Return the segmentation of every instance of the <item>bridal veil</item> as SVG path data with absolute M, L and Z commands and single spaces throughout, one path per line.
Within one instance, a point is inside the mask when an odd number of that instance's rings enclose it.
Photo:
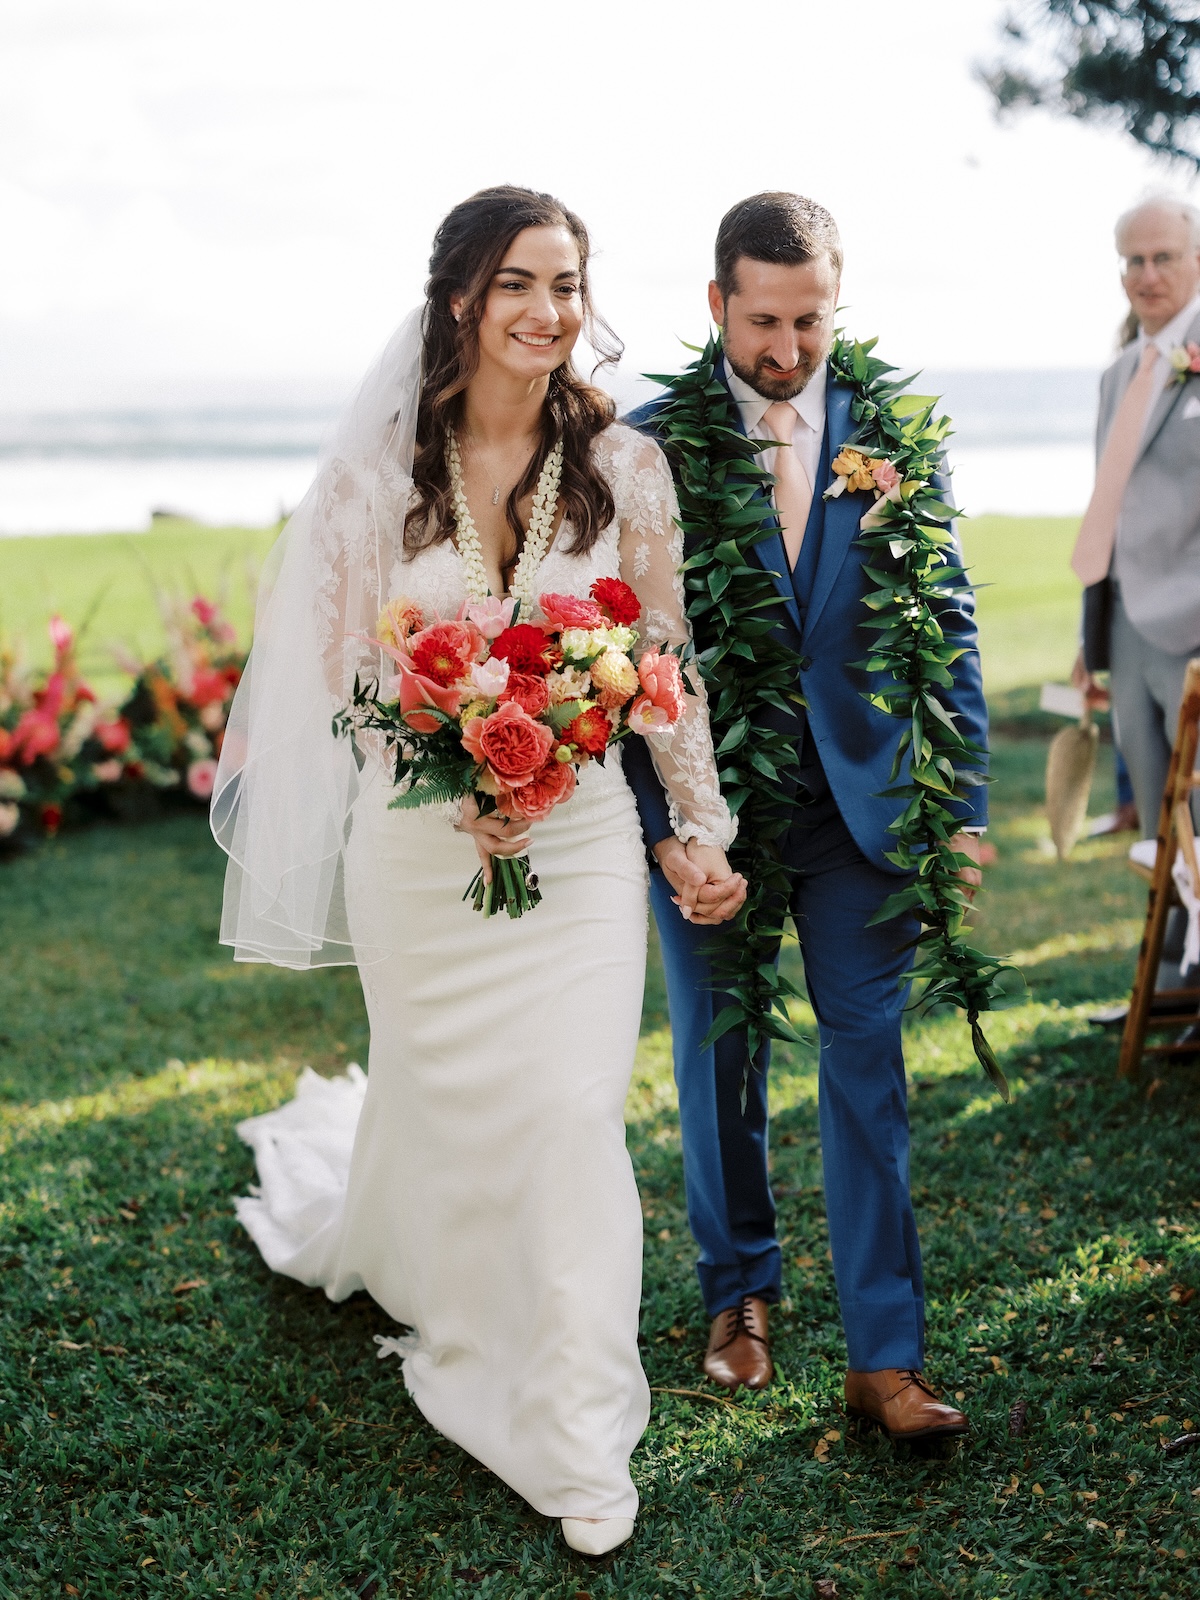
M 421 374 L 424 309 L 418 307 L 406 317 L 358 389 L 322 451 L 317 476 L 268 557 L 258 591 L 253 647 L 230 711 L 211 807 L 212 833 L 229 856 L 220 937 L 242 961 L 263 961 L 294 968 L 370 961 L 386 954 L 385 950 L 355 948 L 350 935 L 344 893 L 344 856 L 353 808 L 370 773 L 349 739 L 334 736 L 332 717 L 352 696 L 356 675 L 379 678 L 383 662 L 369 638 L 386 599 L 390 572 L 401 553 L 409 497 Z

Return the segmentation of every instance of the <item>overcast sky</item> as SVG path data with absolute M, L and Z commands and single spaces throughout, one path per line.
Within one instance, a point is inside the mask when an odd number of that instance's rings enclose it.
M 1000 126 L 970 69 L 994 51 L 999 4 L 984 0 L 780 0 L 750 5 L 694 0 L 420 4 L 385 0 L 0 0 L 0 407 L 94 404 L 252 393 L 307 395 L 354 378 L 420 292 L 433 229 L 447 207 L 482 185 L 507 180 L 553 191 L 584 216 L 595 239 L 598 301 L 625 340 L 631 370 L 678 366 L 679 338 L 702 339 L 713 233 L 731 202 L 762 188 L 800 189 L 831 208 L 845 235 L 847 324 L 899 363 L 954 368 L 1102 366 L 1123 308 L 1110 233 L 1115 213 L 1150 189 L 1187 187 L 1117 134 L 1040 114 Z

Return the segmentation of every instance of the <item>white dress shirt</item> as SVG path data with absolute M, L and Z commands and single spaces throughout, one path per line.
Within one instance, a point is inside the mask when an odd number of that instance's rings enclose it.
M 826 419 L 826 397 L 827 365 L 823 360 L 804 389 L 788 401 L 795 413 L 796 418 L 790 443 L 797 459 L 805 469 L 814 497 L 823 492 L 824 486 L 816 483 Z M 738 376 L 725 359 L 725 375 L 732 395 L 738 407 L 747 436 L 754 439 L 774 437 L 764 422 L 765 413 L 774 402 L 760 394 Z M 770 471 L 774 451 L 761 452 L 763 466 Z

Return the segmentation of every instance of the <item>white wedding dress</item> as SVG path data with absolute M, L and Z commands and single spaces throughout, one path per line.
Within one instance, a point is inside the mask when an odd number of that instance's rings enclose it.
M 473 843 L 441 809 L 389 811 L 390 782 L 381 770 L 356 805 L 345 864 L 347 916 L 356 943 L 391 953 L 360 968 L 371 1028 L 369 1071 L 329 1082 L 307 1072 L 292 1103 L 240 1125 L 256 1156 L 261 1186 L 237 1211 L 270 1266 L 339 1299 L 364 1288 L 411 1336 L 380 1342 L 402 1356 L 405 1383 L 427 1420 L 550 1517 L 632 1518 L 638 1503 L 628 1464 L 649 1416 L 649 1393 L 637 1350 L 642 1217 L 624 1137 L 623 1108 L 639 1031 L 646 949 L 647 870 L 636 808 L 618 759 L 585 767 L 574 796 L 532 827 L 529 853 L 544 899 L 520 920 L 481 917 L 461 897 L 478 864 Z M 658 446 L 616 423 L 593 446 L 616 501 L 616 519 L 586 555 L 568 555 L 566 525 L 543 561 L 535 591 L 586 595 L 597 577 L 620 576 L 639 593 L 641 647 L 686 639 L 674 486 Z M 702 694 L 692 698 L 671 739 L 651 740 L 678 835 L 726 847 L 734 830 L 720 793 Z M 416 599 L 428 615 L 454 616 L 467 596 L 461 559 L 448 541 L 395 564 L 390 591 Z

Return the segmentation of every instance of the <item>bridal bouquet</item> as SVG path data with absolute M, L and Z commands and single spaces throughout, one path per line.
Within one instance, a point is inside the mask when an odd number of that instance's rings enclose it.
M 517 599 L 467 600 L 455 621 L 430 620 L 404 595 L 393 599 L 380 616 L 373 641 L 396 662 L 397 672 L 386 685 L 356 686 L 352 704 L 334 719 L 335 732 L 345 734 L 356 728 L 381 731 L 396 753 L 394 809 L 474 799 L 482 814 L 497 811 L 509 817 L 538 821 L 575 792 L 578 770 L 632 730 L 642 734 L 669 732 L 683 711 L 685 686 L 678 655 L 646 650 L 635 667 L 632 656 L 641 608 L 634 591 L 617 578 L 596 580 L 587 598 L 549 593 L 537 597 L 538 622 L 519 621 Z M 487 917 L 503 909 L 515 919 L 542 898 L 527 857 L 494 859 L 490 884 L 479 871 L 464 894 Z

